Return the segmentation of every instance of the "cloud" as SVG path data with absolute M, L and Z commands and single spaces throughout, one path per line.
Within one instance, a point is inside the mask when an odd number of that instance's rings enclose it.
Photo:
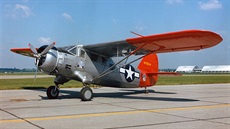
M 67 13 L 62 13 L 62 16 L 66 19 L 72 21 L 72 16 Z
M 39 45 L 46 45 L 51 43 L 51 38 L 49 37 L 44 38 L 46 37 L 41 37 L 37 39 L 39 40 L 37 41 L 41 44 Z
M 31 9 L 27 6 L 22 4 L 17 4 L 13 5 L 7 4 L 2 7 L 4 7 L 2 11 L 3 11 L 3 15 L 10 18 L 26 18 L 31 16 L 32 14 L 33 16 L 33 13 Z
M 222 3 L 218 0 L 209 0 L 209 1 L 205 3 L 201 2 L 199 2 L 199 8 L 202 10 L 212 10 L 222 8 Z
M 28 6 L 20 4 L 16 4 L 14 7 L 14 15 L 13 13 L 14 16 L 27 17 L 31 16 L 33 14 L 31 10 Z
M 166 3 L 170 4 L 183 3 L 185 1 L 181 0 L 166 0 Z
M 136 25 L 135 28 L 137 31 L 142 31 L 146 28 L 144 26 L 140 25 Z

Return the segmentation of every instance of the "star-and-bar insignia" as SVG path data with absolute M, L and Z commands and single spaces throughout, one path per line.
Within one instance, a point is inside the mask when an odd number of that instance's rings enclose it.
M 121 74 L 122 72 L 125 76 L 126 81 L 128 82 L 132 82 L 135 78 L 139 78 L 139 73 L 135 71 L 136 70 L 132 67 L 134 66 L 128 65 L 127 64 L 125 68 L 120 68 L 119 72 L 120 71 Z

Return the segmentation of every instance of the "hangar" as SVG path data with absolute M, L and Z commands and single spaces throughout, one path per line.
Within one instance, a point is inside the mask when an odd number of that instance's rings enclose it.
M 216 66 L 205 66 L 202 68 L 202 72 L 205 73 L 230 73 L 230 65 L 218 65 Z
M 199 72 L 202 70 L 197 66 L 179 66 L 176 70 L 176 72 L 183 73 L 188 73 Z

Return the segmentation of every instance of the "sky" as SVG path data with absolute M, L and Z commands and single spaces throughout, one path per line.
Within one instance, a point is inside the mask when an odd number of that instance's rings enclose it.
M 0 68 L 35 68 L 34 59 L 10 52 L 10 48 L 28 47 L 28 43 L 32 43 L 35 47 L 56 42 L 56 47 L 78 44 L 90 44 L 99 43 L 122 40 L 129 38 L 136 37 L 131 31 L 144 35 L 158 34 L 162 33 L 193 29 L 206 30 L 212 31 L 221 35 L 224 40 L 219 44 L 211 48 L 198 51 L 192 51 L 158 54 L 160 68 L 176 68 L 182 65 L 195 65 L 201 67 L 208 65 L 230 65 L 230 25 L 230 10 L 229 8 L 230 4 L 229 0 L 55 0 L 0 0 L 1 4 L 0 17 Z

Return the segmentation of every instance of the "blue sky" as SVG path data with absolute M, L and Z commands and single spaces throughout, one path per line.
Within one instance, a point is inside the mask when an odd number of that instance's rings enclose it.
M 11 67 L 22 68 L 35 68 L 34 63 L 34 59 L 26 57 L 10 52 L 10 48 L 24 47 L 28 47 L 28 43 L 32 43 L 36 47 L 56 41 L 55 42 L 57 47 L 76 44 L 89 44 L 113 41 L 122 40 L 136 36 L 129 32 L 133 31 L 143 35 L 157 34 L 162 33 L 182 30 L 193 29 L 210 30 L 219 34 L 223 37 L 224 41 L 220 44 L 212 48 L 199 51 L 194 51 L 171 53 L 159 54 L 160 68 L 176 68 L 181 65 L 197 65 L 201 67 L 205 65 L 230 65 L 230 55 L 229 53 L 230 47 L 229 43 L 230 39 L 230 29 L 229 25 L 230 21 L 230 4 L 229 0 L 135 0 L 101 0 L 97 1 L 89 0 L 56 0 L 2 0 L 1 4 L 0 45 L 0 68 L 7 68 Z

